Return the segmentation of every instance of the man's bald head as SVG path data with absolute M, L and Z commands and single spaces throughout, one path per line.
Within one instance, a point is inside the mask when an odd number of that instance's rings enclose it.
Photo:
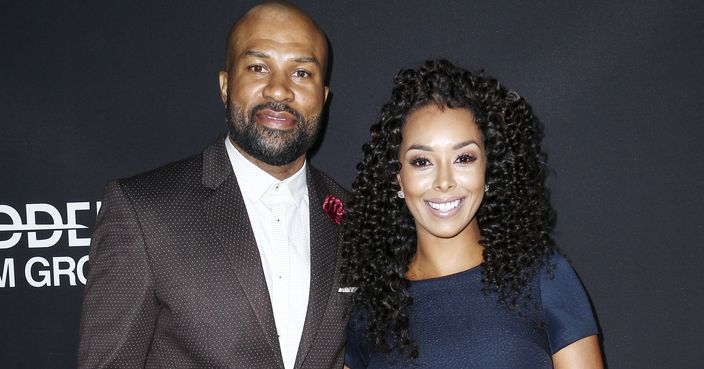
M 310 43 L 314 49 L 319 51 L 319 61 L 324 70 L 327 69 L 328 49 L 326 37 L 318 25 L 301 9 L 290 3 L 282 1 L 270 1 L 255 6 L 234 23 L 229 32 L 226 48 L 226 70 L 230 70 L 235 60 L 246 46 L 245 42 L 253 37 L 264 37 L 276 40 L 277 34 L 282 33 L 295 34 L 300 42 Z
M 227 44 L 226 69 L 219 72 L 220 96 L 226 108 L 230 131 L 230 141 L 253 163 L 278 179 L 288 178 L 305 164 L 305 154 L 315 141 L 320 127 L 319 118 L 327 98 L 329 89 L 325 84 L 328 55 L 327 41 L 320 29 L 306 13 L 291 4 L 283 2 L 267 2 L 251 9 L 232 26 Z

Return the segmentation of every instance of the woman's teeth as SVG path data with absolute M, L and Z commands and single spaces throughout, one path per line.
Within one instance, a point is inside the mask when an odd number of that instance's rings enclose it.
M 432 208 L 441 212 L 447 212 L 459 206 L 460 202 L 462 202 L 458 199 L 453 201 L 444 203 L 436 203 L 428 201 L 428 205 Z

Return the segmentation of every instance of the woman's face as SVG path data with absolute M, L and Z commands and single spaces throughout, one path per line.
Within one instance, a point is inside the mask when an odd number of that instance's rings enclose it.
M 397 177 L 405 198 L 406 205 L 414 218 L 419 236 L 432 236 L 440 238 L 452 238 L 464 232 L 478 232 L 475 216 L 483 197 L 485 165 L 485 150 L 480 131 L 475 123 L 472 113 L 467 109 L 449 109 L 442 110 L 432 104 L 417 110 L 408 116 L 402 131 L 403 137 L 399 152 L 399 157 L 402 165 Z

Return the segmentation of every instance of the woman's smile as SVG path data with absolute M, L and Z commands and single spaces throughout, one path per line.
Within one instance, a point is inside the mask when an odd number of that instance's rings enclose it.
M 464 198 L 457 198 L 459 199 L 439 200 L 427 200 L 425 201 L 428 206 L 433 214 L 442 217 L 449 217 L 455 215 L 458 211 L 463 202 Z

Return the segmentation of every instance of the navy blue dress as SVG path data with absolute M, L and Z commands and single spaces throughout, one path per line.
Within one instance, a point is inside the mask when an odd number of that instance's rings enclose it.
M 365 339 L 366 323 L 361 311 L 355 311 L 349 323 L 345 361 L 346 365 L 352 369 L 408 368 L 509 369 L 528 368 L 533 369 L 552 368 L 551 355 L 573 342 L 585 337 L 597 334 L 597 329 L 589 301 L 583 287 L 571 266 L 562 256 L 556 254 L 550 258 L 554 267 L 552 276 L 543 268 L 536 278 L 534 296 L 538 298 L 538 317 L 543 321 L 542 325 L 520 316 L 497 301 L 496 294 L 486 294 L 482 292 L 481 265 L 459 273 L 432 279 L 412 282 L 409 292 L 413 298 L 413 304 L 409 307 L 410 331 L 419 348 L 419 356 L 413 361 L 394 353 L 389 357 L 374 350 Z

